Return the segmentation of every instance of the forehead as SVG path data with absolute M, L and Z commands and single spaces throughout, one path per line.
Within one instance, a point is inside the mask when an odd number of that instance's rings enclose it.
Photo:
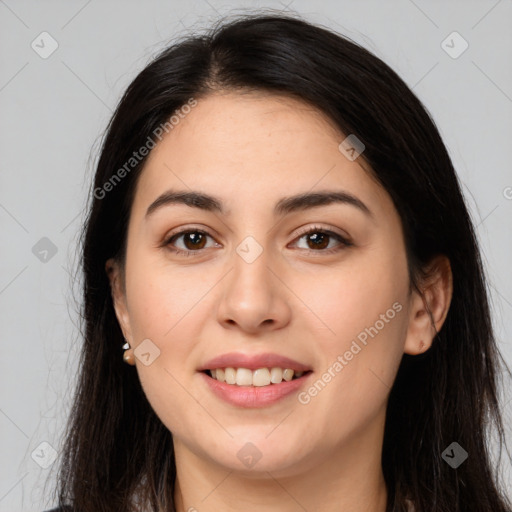
M 339 145 L 345 138 L 330 118 L 308 104 L 289 97 L 255 93 L 230 93 L 214 93 L 199 100 L 162 139 L 150 153 L 138 184 L 134 207 L 145 207 L 166 189 L 199 190 L 225 199 L 226 204 L 255 205 L 260 202 L 274 203 L 285 195 L 299 194 L 318 189 L 341 188 L 375 205 L 377 210 L 392 207 L 390 199 L 382 188 L 367 172 L 368 167 L 361 157 L 351 162 L 339 149 Z

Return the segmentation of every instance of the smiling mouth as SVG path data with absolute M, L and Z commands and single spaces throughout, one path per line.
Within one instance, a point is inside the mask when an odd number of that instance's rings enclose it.
M 238 368 L 228 367 L 201 371 L 205 374 L 213 379 L 226 384 L 236 386 L 261 387 L 277 385 L 283 382 L 287 382 L 301 378 L 311 373 L 311 371 L 297 371 L 287 368 L 271 367 L 273 368 L 259 368 L 254 371 L 246 368 Z

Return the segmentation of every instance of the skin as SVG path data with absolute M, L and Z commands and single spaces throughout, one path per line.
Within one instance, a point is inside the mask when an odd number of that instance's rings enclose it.
M 138 182 L 129 223 L 125 267 L 110 259 L 107 263 L 117 317 L 132 350 L 148 338 L 161 352 L 148 367 L 135 357 L 136 370 L 148 400 L 161 420 L 173 434 L 177 469 L 176 503 L 178 511 L 303 511 L 385 511 L 387 493 L 380 465 L 387 399 L 403 353 L 416 354 L 429 349 L 435 335 L 427 307 L 438 331 L 445 320 L 453 292 L 449 260 L 440 256 L 433 264 L 431 278 L 422 284 L 425 297 L 410 291 L 401 221 L 388 193 L 373 179 L 361 157 L 352 162 L 337 149 L 344 137 L 326 116 L 298 100 L 259 93 L 227 93 L 216 93 L 202 99 L 153 149 Z M 313 383 L 347 351 L 358 334 L 374 324 L 397 302 L 403 307 L 308 404 L 301 404 L 294 394 L 266 408 L 242 409 L 226 403 L 212 394 L 196 370 L 210 358 L 232 351 L 254 354 L 270 351 L 306 363 L 314 370 Z M 374 213 L 372 218 L 350 205 L 337 203 L 275 217 L 273 205 L 284 196 L 318 191 L 345 190 L 358 197 Z M 146 218 L 146 209 L 158 196 L 171 189 L 183 191 L 197 190 L 220 198 L 230 215 L 223 215 L 180 204 L 166 205 Z M 174 254 L 165 241 L 178 230 L 195 228 L 210 232 L 199 251 L 186 235 L 174 240 L 174 247 L 197 251 L 199 255 L 186 257 Z M 345 248 L 334 236 L 320 250 L 297 229 L 317 227 L 348 237 L 354 245 Z M 235 248 L 249 235 L 264 249 L 252 264 L 241 258 Z M 243 465 L 236 453 L 249 441 L 261 452 L 261 459 L 251 469 Z M 341 250 L 329 254 L 324 251 L 337 247 Z

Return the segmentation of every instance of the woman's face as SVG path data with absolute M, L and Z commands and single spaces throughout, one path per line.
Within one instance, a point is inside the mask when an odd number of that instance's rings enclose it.
M 124 277 L 125 289 L 116 300 L 116 311 L 125 335 L 136 353 L 136 369 L 148 399 L 158 416 L 173 434 L 177 452 L 223 468 L 250 472 L 271 471 L 274 476 L 291 475 L 329 461 L 375 460 L 384 425 L 386 402 L 408 338 L 410 301 L 406 256 L 400 220 L 389 196 L 362 168 L 361 158 L 351 159 L 338 146 L 345 139 L 321 113 L 296 100 L 266 95 L 215 94 L 200 100 L 153 149 L 138 182 L 130 216 Z M 172 199 L 170 193 L 193 193 L 214 197 L 220 209 L 207 202 L 188 203 Z M 248 385 L 229 384 L 213 380 L 202 370 L 235 367 L 223 373 Z M 268 384 L 269 374 L 279 381 L 280 372 L 271 368 L 303 370 L 302 378 Z M 174 250 L 189 251 L 187 256 Z

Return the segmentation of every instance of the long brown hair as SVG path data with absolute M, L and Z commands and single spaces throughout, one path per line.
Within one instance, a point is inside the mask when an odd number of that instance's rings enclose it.
M 422 269 L 436 254 L 445 254 L 451 262 L 454 289 L 449 313 L 430 350 L 417 357 L 404 355 L 389 397 L 382 458 L 382 465 L 388 492 L 388 511 L 406 511 L 406 498 L 413 500 L 417 512 L 511 512 L 511 505 L 498 484 L 498 470 L 492 466 L 487 441 L 491 426 L 498 434 L 501 449 L 504 433 L 498 398 L 499 373 L 506 366 L 499 353 L 492 329 L 486 281 L 474 230 L 453 165 L 436 126 L 421 102 L 391 68 L 355 42 L 291 15 L 261 13 L 218 24 L 207 33 L 183 39 L 164 50 L 132 81 L 119 103 L 106 131 L 96 171 L 82 243 L 84 337 L 76 393 L 68 424 L 59 475 L 58 502 L 72 505 L 77 512 L 114 512 L 135 510 L 135 496 L 151 511 L 174 510 L 173 497 L 176 472 L 172 436 L 153 411 L 142 389 L 136 371 L 122 361 L 123 337 L 114 312 L 105 264 L 109 257 L 124 258 L 129 214 L 137 179 L 144 166 L 145 158 L 114 182 L 114 176 L 155 130 L 192 97 L 198 100 L 214 90 L 256 90 L 285 94 L 301 99 L 329 116 L 344 134 L 355 133 L 365 146 L 363 157 L 392 199 L 402 220 L 411 284 L 416 288 Z M 443 460 L 443 451 L 455 440 L 470 456 L 456 470 Z M 108 181 L 114 185 L 104 194 Z

